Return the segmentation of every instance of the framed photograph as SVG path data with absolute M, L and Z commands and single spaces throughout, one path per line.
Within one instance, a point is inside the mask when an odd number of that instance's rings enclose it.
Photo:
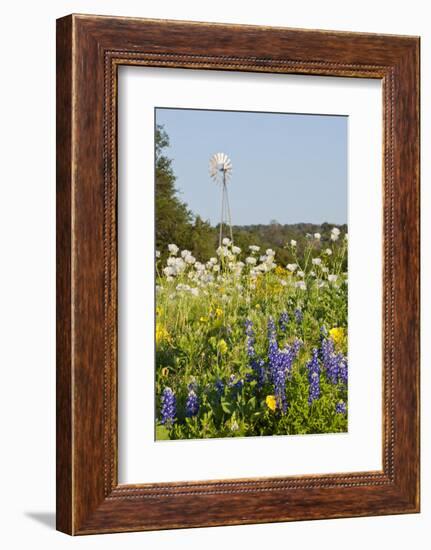
M 204 23 L 73 15 L 57 20 L 57 528 L 68 535 L 419 512 L 419 38 L 411 37 Z

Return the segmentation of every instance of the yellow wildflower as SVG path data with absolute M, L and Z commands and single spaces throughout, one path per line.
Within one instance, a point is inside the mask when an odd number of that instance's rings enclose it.
M 274 412 L 276 409 L 276 399 L 274 395 L 268 395 L 266 398 L 266 404 L 271 411 Z
M 218 317 L 222 316 L 223 312 L 223 310 L 221 308 L 217 307 L 215 311 L 216 316 Z
M 275 273 L 280 276 L 288 275 L 291 273 L 288 273 L 286 269 L 285 269 L 281 266 L 277 266 L 275 269 Z
M 165 326 L 159 323 L 156 323 L 156 345 L 170 340 L 170 336 L 168 331 Z
M 201 323 L 206 323 L 208 322 L 208 318 L 206 317 L 200 317 L 200 319 L 199 319 Z
M 218 351 L 222 354 L 224 354 L 227 352 L 228 348 L 226 341 L 224 339 L 220 339 L 217 345 L 217 347 Z
M 261 307 L 259 303 L 258 302 L 255 306 L 256 309 L 260 309 Z
M 330 328 L 329 334 L 330 336 L 333 340 L 335 344 L 340 345 L 343 343 L 345 336 L 345 329 L 341 327 L 335 327 L 331 329 Z
M 166 367 L 165 367 L 161 369 L 161 373 L 164 377 L 168 376 L 169 372 L 169 369 Z

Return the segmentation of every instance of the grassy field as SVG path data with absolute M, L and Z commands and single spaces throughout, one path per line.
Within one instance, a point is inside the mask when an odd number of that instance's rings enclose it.
M 293 261 L 287 265 L 279 265 L 273 249 L 261 250 L 252 245 L 243 251 L 226 238 L 208 262 L 202 263 L 186 250 L 179 250 L 175 244 L 169 245 L 167 259 L 165 254 L 156 253 L 156 439 L 178 439 L 347 432 L 347 236 L 334 227 L 328 235 L 306 235 L 307 245 L 298 258 L 296 241 L 286 243 Z

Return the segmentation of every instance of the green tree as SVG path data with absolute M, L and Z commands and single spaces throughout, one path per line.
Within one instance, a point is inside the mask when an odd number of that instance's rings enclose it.
M 172 166 L 172 160 L 166 156 L 165 151 L 169 146 L 169 137 L 162 125 L 157 125 L 155 135 L 155 203 L 156 225 L 156 249 L 161 251 L 165 256 L 168 244 L 173 243 L 182 248 L 187 248 L 189 245 L 188 239 L 190 235 L 190 229 L 192 222 L 192 215 L 186 204 L 180 201 L 178 197 L 178 192 L 175 185 L 176 179 Z

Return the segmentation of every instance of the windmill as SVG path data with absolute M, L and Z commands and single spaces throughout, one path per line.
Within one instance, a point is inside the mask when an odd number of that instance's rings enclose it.
M 227 184 L 231 176 L 232 170 L 232 163 L 228 156 L 224 153 L 216 153 L 210 158 L 209 169 L 210 176 L 214 182 L 221 185 L 222 190 L 221 214 L 219 240 L 219 246 L 222 246 L 223 232 L 223 225 L 229 228 L 230 238 L 233 244 L 232 222 L 228 194 Z

